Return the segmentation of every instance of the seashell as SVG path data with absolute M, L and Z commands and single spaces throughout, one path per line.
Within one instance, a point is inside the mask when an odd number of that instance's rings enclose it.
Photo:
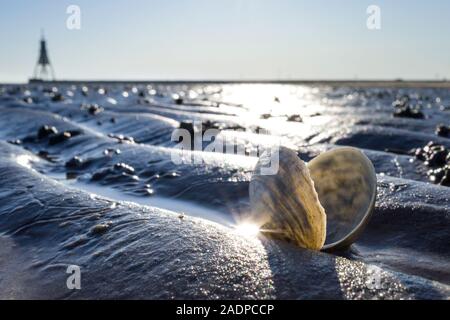
M 261 168 L 268 164 L 267 154 L 262 156 L 258 162 L 251 180 L 249 189 L 252 221 L 260 226 L 263 233 L 279 238 L 285 239 L 302 247 L 315 250 L 333 250 L 346 248 L 356 240 L 369 220 L 374 207 L 376 195 L 376 175 L 372 163 L 360 150 L 350 147 L 343 147 L 334 149 L 318 156 L 306 164 L 291 150 L 280 146 L 279 153 L 279 167 L 277 173 L 272 175 L 261 174 Z
M 320 155 L 315 158 L 308 163 L 308 168 L 321 202 L 326 212 L 328 226 L 326 240 L 323 250 L 341 249 L 350 246 L 362 232 L 369 221 L 373 212 L 375 204 L 377 188 L 376 174 L 373 165 L 363 152 L 356 148 L 348 147 L 342 147 L 331 150 Z

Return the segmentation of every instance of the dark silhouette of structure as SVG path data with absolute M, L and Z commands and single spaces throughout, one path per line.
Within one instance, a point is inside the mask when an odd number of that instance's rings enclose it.
M 29 81 L 54 81 L 55 79 L 54 70 L 50 62 L 47 51 L 46 45 L 46 41 L 43 34 L 42 35 L 40 43 L 40 48 L 39 57 L 33 72 L 33 78 Z

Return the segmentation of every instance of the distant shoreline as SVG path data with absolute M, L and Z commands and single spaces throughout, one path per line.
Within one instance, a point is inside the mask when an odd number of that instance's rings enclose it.
M 281 84 L 304 85 L 355 87 L 392 88 L 450 88 L 450 81 L 444 80 L 67 80 L 45 81 L 37 81 L 31 80 L 27 84 L 115 84 L 151 84 L 184 85 L 207 84 Z M 27 83 L 0 83 L 3 85 L 23 85 Z

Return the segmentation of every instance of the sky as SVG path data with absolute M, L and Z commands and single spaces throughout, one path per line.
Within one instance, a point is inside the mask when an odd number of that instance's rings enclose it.
M 42 27 L 45 33 L 50 59 L 54 67 L 57 79 L 90 80 L 234 80 L 265 79 L 281 80 L 304 79 L 435 79 L 450 78 L 450 1 L 446 0 L 338 0 L 94 0 L 0 0 L 0 82 L 25 82 L 31 75 L 38 56 L 39 43 Z M 81 11 L 79 30 L 69 30 L 65 24 L 70 15 L 65 12 L 69 5 L 78 5 Z M 367 8 L 376 4 L 381 10 L 380 30 L 367 29 Z

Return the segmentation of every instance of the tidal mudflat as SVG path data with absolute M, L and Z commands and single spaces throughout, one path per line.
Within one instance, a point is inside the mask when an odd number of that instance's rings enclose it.
M 189 299 L 215 298 L 232 299 L 448 299 L 450 294 L 450 92 L 445 88 L 408 86 L 308 84 L 210 84 L 56 83 L 0 86 L 0 298 L 94 298 Z M 377 198 L 372 218 L 359 239 L 346 251 L 330 253 L 306 250 L 279 240 L 236 232 L 241 216 L 250 210 L 249 184 L 257 159 L 252 152 L 258 145 L 269 146 L 276 143 L 292 149 L 305 161 L 338 146 L 352 146 L 361 149 L 374 165 L 377 176 Z M 171 136 L 178 127 L 193 133 L 216 129 L 218 141 L 232 141 L 242 154 L 196 150 L 188 151 L 200 161 L 173 163 L 172 154 L 178 143 Z M 67 288 L 67 268 L 71 265 L 79 266 L 81 273 L 81 290 Z

